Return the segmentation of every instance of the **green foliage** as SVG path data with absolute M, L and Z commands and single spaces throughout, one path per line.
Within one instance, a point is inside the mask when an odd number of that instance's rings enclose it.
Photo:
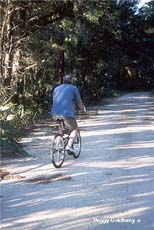
M 0 95 L 1 97 L 0 116 L 0 121 L 1 125 L 0 130 L 0 144 L 1 156 L 15 156 L 13 155 L 19 156 L 24 155 L 28 155 L 22 148 L 17 141 L 16 138 L 15 138 L 18 132 L 17 126 L 18 127 L 20 127 L 22 122 L 21 116 L 21 112 L 19 106 L 15 105 L 12 103 L 11 102 L 12 97 L 13 99 L 14 94 L 12 94 L 6 101 L 6 97 L 10 96 L 8 95 L 7 95 L 6 91 L 2 86 Z
M 3 112 L 2 110 L 5 107 L 1 107 L 1 118 L 0 120 L 1 124 L 0 133 L 0 142 L 1 156 L 15 156 L 13 155 L 20 156 L 27 155 L 27 154 L 22 148 L 17 141 L 15 137 L 17 133 L 16 129 L 9 123 L 10 119 L 12 121 L 14 119 L 14 115 L 11 114 L 7 116 L 6 121 L 4 118 L 6 115 L 6 110 L 4 113 L 4 109 Z M 2 114 L 3 113 L 3 116 Z

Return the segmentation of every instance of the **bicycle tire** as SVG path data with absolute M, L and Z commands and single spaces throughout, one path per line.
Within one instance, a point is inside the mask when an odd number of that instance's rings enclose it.
M 51 146 L 51 159 L 53 164 L 55 168 L 60 168 L 62 165 L 64 161 L 65 157 L 65 152 L 64 145 L 63 136 L 60 134 L 58 134 L 54 136 Z
M 73 156 L 74 158 L 78 158 L 80 156 L 81 150 L 81 137 L 79 132 L 78 132 L 76 137 L 73 143 L 73 150 L 74 148 Z

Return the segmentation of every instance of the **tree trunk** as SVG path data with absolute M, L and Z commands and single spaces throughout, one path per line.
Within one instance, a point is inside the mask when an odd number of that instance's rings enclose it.
M 63 79 L 65 70 L 65 56 L 64 51 L 61 51 L 60 54 L 60 62 L 61 66 L 60 73 L 60 82 L 63 83 Z
M 14 10 L 11 5 L 9 1 L 8 0 L 8 5 L 6 10 L 5 13 L 4 19 L 1 32 L 2 32 L 1 37 L 1 73 L 2 83 L 4 87 L 6 87 L 10 86 L 12 75 L 12 66 L 13 48 L 13 38 L 11 32 L 12 34 L 12 21 L 11 23 L 12 15 Z

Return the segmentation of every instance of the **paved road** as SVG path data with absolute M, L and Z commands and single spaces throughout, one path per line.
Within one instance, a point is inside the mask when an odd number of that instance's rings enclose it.
M 62 168 L 58 170 L 53 168 L 49 161 L 49 143 L 51 139 L 50 128 L 37 126 L 32 134 L 22 140 L 27 151 L 32 154 L 34 158 L 17 159 L 4 162 L 7 169 L 26 177 L 20 181 L 16 179 L 12 180 L 3 181 L 1 186 L 2 204 L 2 230 L 57 230 L 61 229 L 68 230 L 125 230 L 150 230 L 154 229 L 154 98 L 150 97 L 150 93 L 130 93 L 110 101 L 107 105 L 100 104 L 91 108 L 98 113 L 79 122 L 81 130 L 83 145 L 82 153 L 79 159 L 75 160 L 68 156 Z M 61 175 L 66 176 L 65 180 L 54 181 L 49 183 L 37 183 L 37 181 L 28 181 L 28 179 L 37 178 L 44 176 Z

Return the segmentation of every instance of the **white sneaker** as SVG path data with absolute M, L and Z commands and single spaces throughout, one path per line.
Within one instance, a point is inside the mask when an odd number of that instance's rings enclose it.
M 70 154 L 70 155 L 74 153 L 74 149 L 72 147 L 68 146 L 66 146 L 65 150 L 69 152 L 67 153 Z

